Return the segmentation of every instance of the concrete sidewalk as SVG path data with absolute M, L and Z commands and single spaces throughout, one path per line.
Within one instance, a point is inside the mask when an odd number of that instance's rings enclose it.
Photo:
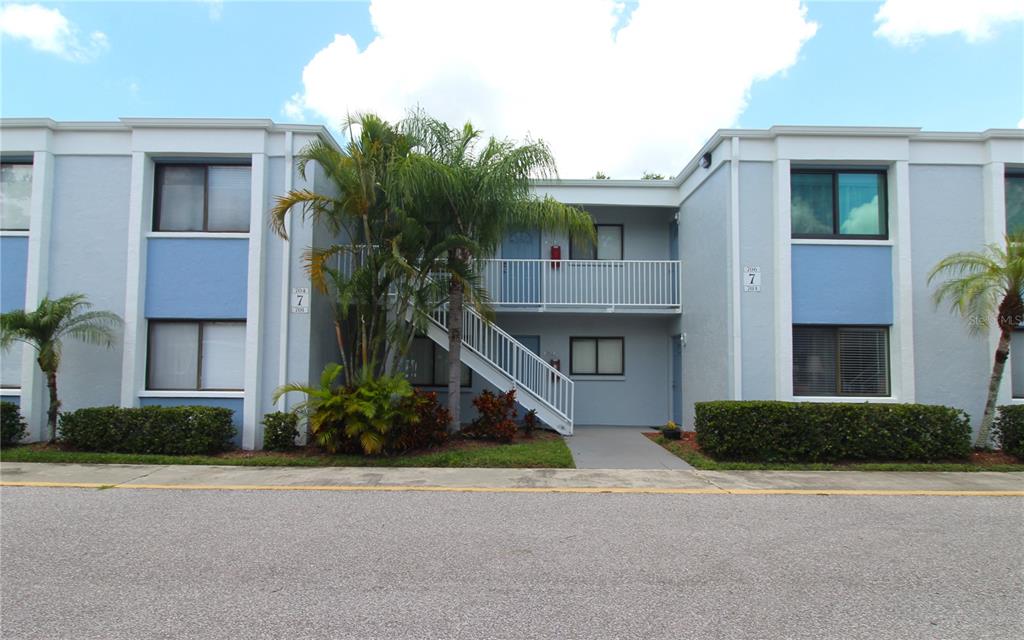
M 575 428 L 574 435 L 565 439 L 578 469 L 694 469 L 691 465 L 652 441 L 643 434 L 651 429 L 632 427 L 581 426 Z
M 658 469 L 640 470 L 604 469 L 514 469 L 245 467 L 241 466 L 169 465 L 98 465 L 0 462 L 0 486 L 60 486 L 94 488 L 192 489 L 440 491 L 577 492 L 755 494 L 964 495 L 1024 496 L 1024 473 L 900 472 L 850 472 L 708 471 Z

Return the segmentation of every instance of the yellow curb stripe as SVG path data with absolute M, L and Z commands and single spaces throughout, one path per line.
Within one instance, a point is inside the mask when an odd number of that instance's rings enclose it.
M 922 490 L 848 489 L 748 489 L 692 488 L 617 487 L 453 487 L 410 485 L 261 485 L 201 484 L 156 484 L 57 482 L 2 481 L 0 487 L 88 488 L 129 489 L 258 491 L 329 491 L 438 492 L 461 493 L 553 493 L 598 494 L 605 493 L 626 494 L 707 495 L 802 495 L 843 496 L 911 496 L 1024 497 L 1024 491 L 1002 490 Z

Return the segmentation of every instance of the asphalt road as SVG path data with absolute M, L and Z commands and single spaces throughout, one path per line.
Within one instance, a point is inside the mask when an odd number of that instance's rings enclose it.
M 3 488 L 0 500 L 0 634 L 4 638 L 247 638 L 737 638 L 1024 638 L 1024 499 L 1019 498 L 324 492 L 129 490 Z

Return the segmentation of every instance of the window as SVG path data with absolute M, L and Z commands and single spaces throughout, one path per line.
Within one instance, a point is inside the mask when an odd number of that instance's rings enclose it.
M 0 351 L 0 388 L 21 388 L 21 370 L 23 354 L 25 347 L 24 343 L 14 342 L 7 349 Z
M 408 376 L 411 383 L 416 386 L 448 386 L 448 351 L 428 338 L 424 337 L 415 337 L 406 362 Z M 470 369 L 464 363 L 461 367 L 461 387 L 468 387 L 472 385 L 472 378 Z
M 573 237 L 570 241 L 570 259 L 583 260 L 623 260 L 623 224 L 596 224 L 597 242 L 596 246 L 588 240 L 578 240 Z
M 624 375 L 624 337 L 575 337 L 570 339 L 570 374 L 575 375 Z
M 28 163 L 1 163 L 0 168 L 0 230 L 28 230 L 29 226 L 32 183 L 32 165 Z
M 793 330 L 793 375 L 794 395 L 802 396 L 888 396 L 890 392 L 889 375 L 889 352 L 888 329 L 884 327 L 843 327 L 794 325 Z
M 793 238 L 824 238 L 843 237 L 884 239 L 888 237 L 887 218 L 886 175 L 883 171 L 852 170 L 846 171 L 796 170 L 791 173 L 791 229 Z
M 249 228 L 251 193 L 251 167 L 235 165 L 184 165 L 164 164 L 157 166 L 154 223 L 154 231 L 248 232 Z
M 1024 399 L 1024 331 L 1017 330 L 1012 333 L 1010 349 L 1010 357 L 1011 377 L 1012 397 L 1017 398 Z
M 1005 183 L 1006 227 L 1007 233 L 1012 235 L 1024 232 L 1024 174 L 1011 174 L 1006 176 Z
M 156 390 L 242 390 L 244 386 L 245 340 L 246 323 L 237 321 L 149 321 L 149 331 L 147 389 Z

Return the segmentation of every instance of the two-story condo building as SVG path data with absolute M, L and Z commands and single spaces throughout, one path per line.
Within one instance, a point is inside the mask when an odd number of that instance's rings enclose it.
M 597 246 L 539 232 L 512 234 L 481 268 L 498 316 L 493 326 L 467 316 L 463 407 L 483 388 L 517 388 L 522 403 L 563 434 L 588 425 L 654 426 L 671 419 L 690 427 L 695 401 L 732 399 L 938 403 L 956 406 L 980 417 L 996 337 L 970 335 L 961 319 L 933 306 L 926 275 L 939 259 L 957 250 L 976 250 L 1024 226 L 1024 130 L 991 130 L 980 133 L 931 133 L 912 128 L 775 127 L 769 130 L 720 130 L 674 180 L 570 180 L 537 182 L 536 190 L 589 210 L 597 226 Z M 327 230 L 292 219 L 289 244 L 268 231 L 267 215 L 275 197 L 293 188 L 329 188 L 315 167 L 302 179 L 293 157 L 314 138 L 335 142 L 325 128 L 254 120 L 123 119 L 112 123 L 60 123 L 44 119 L 7 119 L 0 122 L 2 181 L 0 248 L 0 309 L 34 308 L 42 297 L 78 292 L 125 319 L 123 334 L 113 350 L 68 342 L 59 382 L 65 410 L 94 405 L 209 404 L 234 408 L 241 447 L 260 448 L 262 414 L 273 410 L 271 391 L 283 382 L 315 380 L 324 364 L 337 358 L 329 300 L 311 289 L 301 264 L 301 248 L 334 242 Z M 36 438 L 45 420 L 45 385 L 30 353 L 17 348 L 2 354 L 1 397 L 20 403 Z M 435 323 L 411 350 L 413 383 L 445 392 L 444 323 Z M 1024 401 L 1024 357 L 1012 357 L 1000 402 Z

